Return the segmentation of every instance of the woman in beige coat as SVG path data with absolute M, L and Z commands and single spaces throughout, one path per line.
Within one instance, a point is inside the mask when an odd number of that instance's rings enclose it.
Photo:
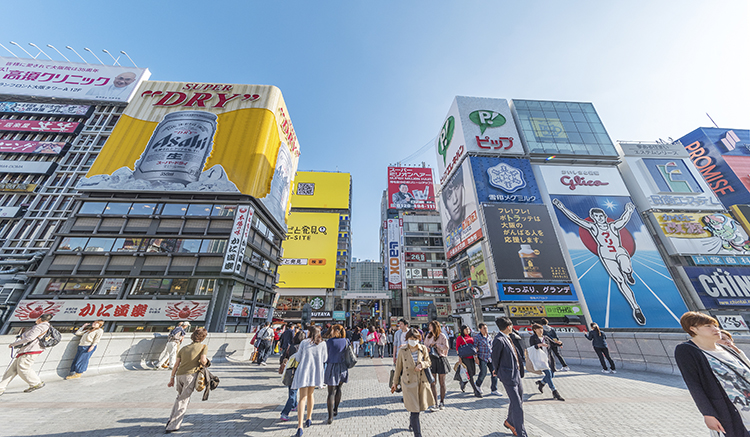
M 397 385 L 396 381 L 399 381 L 403 391 L 403 399 L 406 409 L 411 413 L 410 420 L 410 431 L 414 432 L 414 437 L 422 437 L 419 419 L 419 413 L 427 409 L 435 403 L 430 384 L 422 369 L 429 369 L 431 365 L 428 349 L 420 343 L 421 335 L 417 329 L 411 328 L 405 335 L 407 345 L 399 350 L 395 365 L 394 384 L 391 388 L 392 393 L 396 391 Z

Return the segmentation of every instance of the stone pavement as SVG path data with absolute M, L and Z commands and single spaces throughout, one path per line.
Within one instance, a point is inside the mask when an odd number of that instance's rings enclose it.
M 615 375 L 603 374 L 597 368 L 581 367 L 569 372 L 556 373 L 555 383 L 567 402 L 553 401 L 548 390 L 540 394 L 533 383 L 538 377 L 527 377 L 524 381 L 526 418 L 529 435 L 536 437 L 628 437 L 649 436 L 702 437 L 709 434 L 680 377 L 623 371 Z M 138 370 L 104 375 L 88 375 L 73 381 L 48 380 L 45 388 L 29 394 L 23 393 L 26 384 L 16 378 L 0 398 L 0 436 L 161 436 L 176 394 L 174 389 L 165 387 L 169 377 L 168 371 Z M 287 393 L 277 372 L 278 357 L 270 357 L 268 367 L 259 367 L 246 362 L 215 364 L 211 370 L 222 379 L 220 386 L 205 403 L 199 399 L 202 394 L 194 394 L 181 431 L 172 435 L 223 437 L 228 436 L 255 436 L 268 437 L 291 436 L 296 430 L 296 415 L 291 422 L 280 422 L 278 418 Z M 408 415 L 398 395 L 391 395 L 387 383 L 390 359 L 360 359 L 359 364 L 352 370 L 338 415 L 332 425 L 326 425 L 325 390 L 317 390 L 313 426 L 305 430 L 304 436 L 379 437 L 408 437 Z M 445 410 L 421 415 L 424 436 L 499 437 L 512 435 L 501 425 L 507 413 L 507 398 L 492 396 L 477 399 L 468 393 L 461 393 L 456 382 L 450 380 Z M 489 392 L 489 377 L 484 382 L 485 392 Z

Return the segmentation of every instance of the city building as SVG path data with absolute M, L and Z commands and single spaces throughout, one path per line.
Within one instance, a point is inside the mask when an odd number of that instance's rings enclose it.
M 0 78 L 0 182 L 0 299 L 0 326 L 4 323 L 32 281 L 29 275 L 35 271 L 44 254 L 53 246 L 56 234 L 74 210 L 77 184 L 88 171 L 108 138 L 129 100 L 142 81 L 150 76 L 149 69 L 33 59 L 0 57 L 3 72 Z
M 54 312 L 56 328 L 67 331 L 84 321 L 105 319 L 105 329 L 112 332 L 166 331 L 183 319 L 206 327 L 212 332 L 248 332 L 252 327 L 270 319 L 275 298 L 276 271 L 280 260 L 281 242 L 284 237 L 291 185 L 299 156 L 299 146 L 281 92 L 272 86 L 144 81 L 132 99 L 93 164 L 76 185 L 80 195 L 70 214 L 55 234 L 53 246 L 32 275 L 33 280 L 3 329 L 13 332 L 32 323 L 39 312 Z M 261 129 L 242 129 L 248 125 L 265 127 Z
M 283 244 L 282 264 L 279 269 L 278 298 L 274 314 L 274 321 L 300 321 L 303 307 L 308 303 L 312 310 L 312 322 L 333 322 L 335 314 L 338 320 L 343 320 L 341 315 L 345 310 L 344 296 L 350 285 L 351 253 L 351 199 L 352 181 L 350 173 L 299 171 L 296 175 L 292 192 L 287 237 Z
M 370 260 L 358 260 L 354 258 L 351 265 L 351 288 L 344 294 L 346 315 L 349 313 L 348 326 L 365 325 L 380 325 L 383 320 L 388 320 L 388 315 L 390 311 L 390 301 L 391 293 L 385 288 L 383 267 L 383 263 Z

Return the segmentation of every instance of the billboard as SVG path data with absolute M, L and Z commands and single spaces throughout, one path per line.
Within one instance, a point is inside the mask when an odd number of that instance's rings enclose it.
M 54 172 L 58 165 L 57 163 L 44 161 L 10 161 L 2 160 L 0 163 L 0 173 L 25 174 L 40 174 L 49 175 Z
M 62 98 L 67 99 L 92 100 L 116 102 L 128 102 L 141 82 L 148 79 L 150 72 L 146 69 L 133 67 L 113 66 L 34 59 L 25 59 L 0 57 L 0 94 Z
M 509 205 L 483 205 L 487 233 L 498 279 L 513 280 L 535 279 L 569 281 L 570 277 L 546 205 Z
M 619 167 L 623 177 L 630 189 L 630 193 L 637 207 L 642 210 L 653 209 L 678 209 L 695 211 L 722 210 L 723 206 L 690 160 L 687 152 L 681 144 L 643 143 L 618 143 L 625 157 Z
M 91 300 L 74 300 L 70 299 L 54 300 L 36 300 L 30 299 L 20 301 L 10 318 L 11 321 L 22 322 L 32 322 L 45 313 L 54 314 L 54 321 L 88 321 L 96 319 L 101 319 L 107 321 L 161 321 L 165 320 L 178 321 L 204 321 L 210 301 L 206 300 L 197 301 L 183 300 Z
M 296 162 L 288 147 L 280 147 L 277 158 L 273 177 L 272 178 L 270 190 L 266 196 L 260 199 L 271 215 L 282 228 L 285 232 L 287 229 L 286 220 L 291 203 L 290 195 L 295 173 L 296 166 Z
M 447 257 L 451 258 L 462 251 L 470 245 L 482 238 L 482 230 L 477 210 L 477 203 L 473 180 L 469 164 L 469 160 L 465 160 L 452 177 L 442 187 L 440 195 L 441 204 L 440 210 Z
M 707 128 L 699 128 L 678 139 L 689 154 L 690 159 L 713 191 L 726 207 L 737 204 L 745 204 L 750 203 L 750 148 L 750 131 L 737 129 Z
M 479 203 L 491 202 L 496 203 L 530 203 L 541 204 L 542 201 L 530 163 L 528 159 L 471 156 L 470 158 Z
M 350 205 L 350 198 L 351 176 L 349 173 L 319 172 L 297 172 L 295 179 L 294 188 L 292 191 L 292 205 L 296 208 L 337 209 L 349 209 Z
M 456 169 L 462 158 L 469 152 L 497 155 L 524 155 L 524 150 L 509 107 L 507 100 L 501 99 L 456 96 L 444 121 L 436 141 L 436 147 L 438 166 L 438 174 L 441 185 L 447 180 Z
M 84 105 L 74 105 L 56 104 L 42 103 L 20 102 L 0 102 L 0 113 L 11 114 L 38 115 L 50 115 L 68 117 L 80 117 L 87 118 L 94 113 L 94 106 Z
M 431 300 L 409 300 L 410 316 L 411 318 L 422 317 L 429 317 L 428 306 L 434 302 Z
M 251 229 L 252 219 L 255 210 L 249 205 L 238 205 L 235 211 L 235 215 L 232 229 L 229 240 L 227 244 L 221 272 L 231 274 L 235 273 L 240 274 Z
M 404 268 L 404 256 L 402 249 L 403 232 L 401 219 L 387 219 L 387 246 L 388 253 L 387 258 L 388 262 L 387 267 L 387 280 L 389 289 L 402 289 L 405 277 Z M 419 272 L 421 278 L 421 269 L 417 269 Z
M 57 155 L 64 154 L 70 146 L 70 143 L 64 142 L 29 141 L 0 140 L 0 153 L 36 154 L 46 154 Z
M 286 239 L 282 244 L 283 256 L 278 270 L 279 280 L 278 288 L 335 288 L 335 283 L 339 217 L 338 213 L 318 213 L 294 212 L 289 215 Z
M 82 130 L 84 123 L 77 122 L 59 121 L 22 120 L 0 120 L 0 131 L 20 132 L 39 133 L 52 133 L 59 134 L 63 133 L 70 134 L 77 134 Z
M 474 285 L 475 298 L 492 297 L 492 291 L 490 285 L 481 241 L 472 246 L 467 249 L 467 254 L 470 271 L 470 277 Z
M 690 280 L 696 292 L 706 309 L 725 309 L 733 307 L 750 307 L 750 268 L 742 267 L 681 267 Z
M 645 225 L 638 214 L 616 169 L 610 168 L 543 166 L 541 170 L 555 210 L 560 229 L 593 320 L 602 326 L 617 328 L 679 328 L 679 318 L 687 309 Z M 579 180 L 585 195 L 578 195 L 578 187 L 572 191 L 565 182 L 572 173 L 598 171 L 598 174 L 588 174 Z
M 659 235 L 669 255 L 750 255 L 750 241 L 747 233 L 740 224 L 732 216 L 725 212 L 699 213 L 676 211 L 667 213 L 658 212 L 647 215 L 657 229 L 661 231 Z
M 572 284 L 550 283 L 509 283 L 503 282 L 498 284 L 498 297 L 500 301 L 578 301 Z
M 431 168 L 411 167 L 388 167 L 388 189 L 389 209 L 436 210 L 435 204 L 434 189 Z
M 90 170 L 76 188 L 83 191 L 128 191 L 240 193 L 258 198 L 266 197 L 271 189 L 281 148 L 287 148 L 292 160 L 291 168 L 295 171 L 299 156 L 298 143 L 281 93 L 276 87 L 256 85 L 224 85 L 147 81 L 142 84 L 137 94 L 128 105 Z

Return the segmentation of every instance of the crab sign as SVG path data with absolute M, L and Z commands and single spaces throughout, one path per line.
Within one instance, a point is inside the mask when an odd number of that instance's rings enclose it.
M 206 311 L 209 302 L 183 301 L 177 302 L 169 303 L 165 312 L 166 316 L 173 320 L 194 320 L 203 315 Z
M 25 305 L 19 305 L 15 312 L 15 316 L 20 320 L 34 320 L 47 313 L 55 314 L 60 311 L 63 304 L 55 301 L 34 301 L 26 303 Z

